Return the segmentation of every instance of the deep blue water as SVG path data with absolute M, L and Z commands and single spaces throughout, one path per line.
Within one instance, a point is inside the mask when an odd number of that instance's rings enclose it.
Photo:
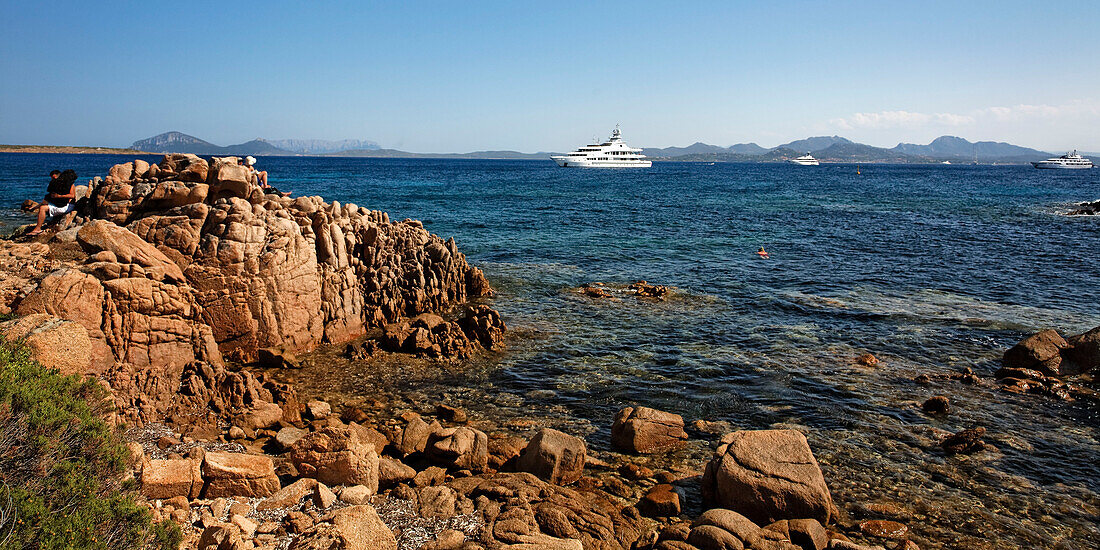
M 917 505 L 932 547 L 952 542 L 934 540 L 961 533 L 955 544 L 1068 544 L 1096 534 L 1100 465 L 1096 408 L 998 392 L 991 380 L 977 389 L 946 380 L 925 388 L 910 381 L 917 373 L 946 374 L 970 367 L 989 377 L 1002 351 L 1028 332 L 1050 326 L 1071 334 L 1100 325 L 1100 219 L 1060 215 L 1074 202 L 1100 199 L 1100 171 L 1042 171 L 1020 166 L 862 165 L 795 166 L 791 165 L 657 163 L 649 170 L 574 170 L 536 161 L 262 158 L 260 164 L 279 188 L 387 211 L 393 219 L 420 218 L 430 231 L 455 239 L 472 263 L 482 267 L 500 294 L 493 303 L 519 337 L 489 370 L 467 380 L 490 393 L 552 403 L 564 414 L 591 423 L 595 441 L 605 440 L 611 416 L 624 404 L 639 403 L 750 428 L 792 423 L 806 428 L 840 503 L 885 499 L 897 502 L 955 503 L 956 512 L 937 515 Z M 85 180 L 130 157 L 2 154 L 0 158 L 0 208 L 9 224 L 21 199 L 40 195 L 49 169 L 73 167 Z M 985 460 L 948 460 L 927 449 L 928 429 L 955 430 L 982 424 L 999 450 Z M 574 288 L 589 281 L 620 285 L 641 279 L 677 289 L 665 303 L 640 302 L 628 296 L 604 302 L 583 297 Z M 945 421 L 927 419 L 913 405 L 938 392 L 950 396 L 956 411 Z M 884 361 L 877 370 L 855 368 L 851 359 L 868 350 Z M 772 256 L 762 261 L 753 253 L 762 245 Z M 980 521 L 990 528 L 959 527 Z

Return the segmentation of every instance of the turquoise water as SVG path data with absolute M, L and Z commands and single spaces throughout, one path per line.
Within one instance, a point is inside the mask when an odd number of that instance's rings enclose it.
M 807 431 L 839 504 L 852 518 L 869 517 L 861 502 L 896 502 L 923 547 L 1086 547 L 1099 538 L 1100 449 L 1096 405 L 1000 393 L 990 378 L 1002 351 L 1027 333 L 1050 325 L 1070 334 L 1100 325 L 1099 218 L 1059 216 L 1075 201 L 1100 199 L 1100 170 L 1061 172 L 1014 166 L 879 166 L 828 165 L 815 168 L 784 165 L 658 163 L 650 170 L 567 170 L 547 162 L 519 161 L 263 158 L 273 184 L 296 194 L 315 194 L 390 212 L 391 219 L 419 218 L 430 231 L 455 239 L 474 265 L 482 267 L 500 295 L 493 302 L 516 335 L 505 352 L 477 372 L 446 375 L 445 382 L 534 407 L 544 405 L 591 426 L 590 443 L 605 448 L 611 416 L 624 404 L 639 403 L 741 427 L 796 425 Z M 101 174 L 125 157 L 0 154 L 3 217 L 10 224 L 21 199 L 40 194 L 49 168 L 75 168 L 83 178 Z M 640 279 L 676 288 L 667 302 L 643 302 L 624 295 L 608 301 L 585 298 L 573 289 L 587 281 L 621 285 Z M 997 451 L 971 457 L 946 458 L 934 448 L 938 431 L 981 425 Z M 911 382 L 917 374 L 948 374 L 969 367 L 988 380 L 978 388 L 944 380 L 925 387 Z M 954 413 L 942 421 L 926 418 L 918 404 L 936 393 L 951 397 Z M 852 359 L 869 351 L 884 361 L 877 369 L 857 368 Z M 753 254 L 761 245 L 772 254 L 768 261 Z

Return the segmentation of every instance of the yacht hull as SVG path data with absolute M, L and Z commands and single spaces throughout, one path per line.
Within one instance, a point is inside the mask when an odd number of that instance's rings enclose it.
M 593 161 L 582 159 L 573 159 L 567 158 L 551 157 L 560 167 L 579 168 L 646 168 L 651 167 L 652 161 Z
M 1030 163 L 1036 168 L 1041 169 L 1061 169 L 1065 170 L 1086 169 L 1090 169 L 1094 166 L 1091 164 L 1074 164 L 1072 165 L 1055 162 L 1040 161 L 1042 162 L 1034 162 Z

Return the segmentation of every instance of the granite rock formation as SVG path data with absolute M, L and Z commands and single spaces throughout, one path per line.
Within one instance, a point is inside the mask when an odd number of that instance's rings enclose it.
M 73 229 L 47 234 L 30 243 L 0 242 L 0 312 L 68 322 L 62 330 L 86 333 L 87 344 L 62 366 L 66 371 L 103 377 L 118 395 L 124 419 L 141 422 L 185 413 L 186 405 L 239 415 L 253 414 L 248 420 L 257 430 L 272 417 L 272 404 L 291 410 L 297 405 L 291 392 L 221 369 L 225 361 L 253 363 L 262 355 L 285 356 L 309 351 L 322 344 L 350 341 L 370 330 L 431 313 L 438 317 L 443 347 L 427 348 L 439 355 L 466 353 L 500 345 L 505 327 L 498 314 L 485 306 L 471 307 L 455 322 L 437 316 L 492 292 L 481 270 L 469 265 L 454 243 L 427 232 L 419 221 L 391 222 L 386 213 L 314 197 L 289 198 L 263 192 L 234 157 L 203 159 L 193 155 L 170 154 L 157 165 L 138 160 L 113 166 L 106 178 L 91 181 L 85 198 L 80 199 Z M 53 335 L 30 328 L 15 336 Z M 184 400 L 171 399 L 182 386 Z

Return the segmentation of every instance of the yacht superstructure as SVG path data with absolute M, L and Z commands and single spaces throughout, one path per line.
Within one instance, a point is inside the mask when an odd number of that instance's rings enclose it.
M 550 156 L 560 167 L 604 167 L 608 168 L 631 167 L 650 167 L 653 163 L 647 159 L 645 155 L 640 154 L 642 149 L 628 147 L 623 141 L 617 125 L 609 140 L 605 142 L 583 146 L 567 154 Z
M 819 164 L 818 159 L 814 158 L 811 154 L 807 153 L 808 154 L 792 159 L 790 159 L 789 162 L 800 165 L 809 166 L 818 166 Z
M 1083 157 L 1075 150 L 1062 156 L 1031 163 L 1035 168 L 1046 169 L 1085 169 L 1092 168 L 1093 164 L 1091 160 Z

